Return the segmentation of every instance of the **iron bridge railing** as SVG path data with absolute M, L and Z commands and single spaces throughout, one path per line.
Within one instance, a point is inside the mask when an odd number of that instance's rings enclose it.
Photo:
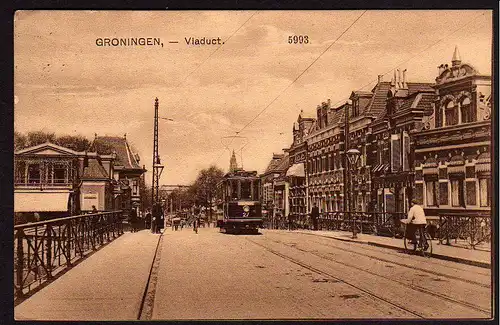
M 123 234 L 122 211 L 112 211 L 54 219 L 45 221 L 16 225 L 14 229 L 14 299 L 22 298 L 33 289 L 43 283 L 53 278 L 56 274 L 65 269 L 71 267 L 74 262 L 85 257 L 90 252 Z
M 364 233 L 382 235 L 395 236 L 402 235 L 401 219 L 406 218 L 406 214 L 397 212 L 363 212 L 336 211 L 332 212 L 321 212 L 318 221 L 318 230 L 334 230 L 351 231 L 355 227 L 357 233 Z M 290 214 L 291 222 L 283 216 L 277 216 L 273 219 L 270 215 L 263 222 L 268 228 L 281 229 L 312 229 L 312 222 L 309 215 L 304 214 L 298 215 Z
M 491 211 L 484 212 L 471 214 L 460 214 L 456 213 L 452 214 L 439 214 L 439 221 L 438 236 L 441 244 L 452 245 L 453 241 L 455 245 L 462 244 L 475 250 L 479 244 L 491 244 Z

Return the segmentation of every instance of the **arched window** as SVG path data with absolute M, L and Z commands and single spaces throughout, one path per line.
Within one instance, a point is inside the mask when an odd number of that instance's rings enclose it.
M 458 112 L 454 102 L 452 101 L 448 101 L 445 107 L 445 125 L 447 126 L 454 125 L 458 124 Z
M 477 119 L 472 109 L 471 100 L 467 97 L 465 97 L 461 103 L 461 109 L 462 123 L 466 123 L 473 122 Z

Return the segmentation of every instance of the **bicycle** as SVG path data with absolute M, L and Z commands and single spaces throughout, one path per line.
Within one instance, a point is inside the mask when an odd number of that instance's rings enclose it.
M 424 227 L 423 232 L 426 241 L 422 241 L 421 235 L 421 231 L 417 229 L 415 232 L 416 243 L 411 241 L 412 240 L 406 237 L 407 232 L 406 230 L 408 224 L 404 223 L 405 225 L 404 233 L 403 238 L 405 252 L 408 254 L 412 252 L 414 253 L 419 252 L 425 257 L 431 257 L 432 253 L 432 241 L 430 236 L 427 230 L 427 225 Z M 425 247 L 425 243 L 427 243 L 427 247 Z

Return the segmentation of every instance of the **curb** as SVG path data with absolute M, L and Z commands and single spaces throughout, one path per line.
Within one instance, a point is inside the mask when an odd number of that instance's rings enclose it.
M 467 259 L 463 258 L 450 256 L 439 254 L 432 253 L 432 258 L 450 261 L 473 266 L 490 269 L 491 265 L 490 263 L 472 260 Z M 357 243 L 367 245 L 381 247 L 396 250 L 402 250 L 403 248 L 381 243 L 369 241 L 355 240 L 335 237 L 319 234 L 304 232 L 297 232 L 303 234 L 316 236 L 347 242 Z

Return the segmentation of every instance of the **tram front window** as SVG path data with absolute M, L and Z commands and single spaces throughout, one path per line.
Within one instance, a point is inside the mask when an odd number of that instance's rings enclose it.
M 232 181 L 231 182 L 231 196 L 230 196 L 233 200 L 237 200 L 238 198 L 238 181 L 234 180 Z
M 251 182 L 249 181 L 241 181 L 241 199 L 251 199 Z

